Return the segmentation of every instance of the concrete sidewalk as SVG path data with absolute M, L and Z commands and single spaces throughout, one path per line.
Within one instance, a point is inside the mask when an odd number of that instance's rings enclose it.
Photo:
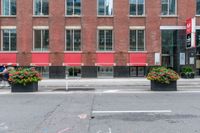
M 150 91 L 150 81 L 145 78 L 122 78 L 102 79 L 97 79 L 99 78 L 89 79 L 81 78 L 79 79 L 46 79 L 39 82 L 39 91 L 43 92 L 60 91 L 65 91 L 63 90 L 69 89 L 71 91 L 82 90 L 80 91 L 97 90 L 101 91 L 112 90 L 117 90 L 136 91 Z M 177 86 L 178 90 L 190 91 L 200 91 L 200 78 L 197 78 L 193 79 L 179 79 L 177 82 Z M 10 88 L 8 87 L 3 87 L 5 88 L 0 88 L 0 92 L 5 92 L 10 91 Z
M 67 84 L 68 88 L 76 90 L 77 88 L 80 89 L 86 90 L 89 89 L 104 90 L 115 89 L 123 89 L 139 90 L 143 91 L 146 90 L 150 90 L 150 81 L 145 78 L 122 78 L 104 79 L 86 79 L 80 78 L 82 79 L 67 79 L 69 80 L 63 79 L 50 79 L 41 81 L 39 84 L 42 90 L 46 88 L 47 89 L 65 89 Z M 200 78 L 196 78 L 194 79 L 181 79 L 177 81 L 178 90 L 187 90 L 185 89 L 192 90 L 200 90 Z

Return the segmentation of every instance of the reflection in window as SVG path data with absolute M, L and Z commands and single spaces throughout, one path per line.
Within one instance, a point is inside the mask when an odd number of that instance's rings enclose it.
M 113 15 L 113 0 L 98 0 L 98 15 Z
M 49 4 L 48 0 L 34 0 L 34 15 L 48 15 L 49 13 Z
M 81 77 L 81 67 L 76 66 L 78 67 L 72 66 L 68 67 L 66 67 L 66 73 L 67 75 L 65 76 L 72 77 Z
M 32 50 L 37 51 L 48 51 L 49 43 L 49 31 L 47 30 L 34 30 L 34 49 Z
M 81 15 L 81 0 L 66 0 L 66 15 Z
M 7 16 L 16 15 L 16 0 L 2 0 L 2 8 L 1 6 L 2 10 L 2 15 Z
M 112 30 L 99 30 L 98 33 L 98 39 L 99 37 L 98 44 L 98 50 L 101 51 L 112 51 L 113 49 L 113 36 L 112 38 L 113 34 L 112 36 Z
M 144 51 L 145 49 L 144 34 L 144 30 L 130 30 L 130 51 Z
M 130 0 L 130 15 L 144 15 L 144 0 Z
M 2 42 L 0 51 L 1 50 L 2 51 L 16 51 L 16 43 L 17 45 L 16 37 L 17 39 L 16 34 L 16 29 L 5 29 L 1 30 L 2 41 L 0 42 Z
M 70 30 L 66 30 L 66 51 L 81 51 L 81 30 L 76 30 L 72 29 Z
M 176 13 L 176 0 L 161 0 L 162 12 L 161 14 L 164 15 L 175 15 Z

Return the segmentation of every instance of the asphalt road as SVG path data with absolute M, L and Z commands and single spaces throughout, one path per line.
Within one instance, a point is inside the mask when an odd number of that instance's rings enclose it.
M 111 91 L 108 93 L 82 92 L 66 92 L 57 94 L 55 93 L 47 94 L 49 93 L 25 94 L 0 94 L 0 133 L 200 133 L 200 92 L 165 92 L 161 93 L 157 92 L 129 93 L 115 93 Z

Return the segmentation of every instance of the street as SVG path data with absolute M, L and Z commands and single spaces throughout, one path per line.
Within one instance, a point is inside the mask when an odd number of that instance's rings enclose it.
M 181 92 L 136 92 L 132 91 L 118 92 L 114 90 L 108 90 L 103 93 L 92 91 L 61 92 L 49 93 L 33 93 L 21 94 L 23 93 L 15 94 L 0 94 L 0 133 L 200 133 L 200 129 L 199 125 L 200 121 L 200 92 L 191 92 L 187 91 Z

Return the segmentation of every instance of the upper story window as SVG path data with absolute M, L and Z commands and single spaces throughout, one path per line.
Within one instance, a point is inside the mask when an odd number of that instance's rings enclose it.
M 49 13 L 49 4 L 48 0 L 34 0 L 34 15 L 43 16 L 44 15 L 48 15 Z
M 16 29 L 2 29 L 1 32 L 1 41 L 0 50 L 3 51 L 16 51 L 17 38 L 16 35 Z
M 135 16 L 140 15 L 144 15 L 145 5 L 145 0 L 129 0 L 130 4 L 130 15 L 137 15 Z
M 49 30 L 47 29 L 40 29 L 42 30 L 38 29 L 35 29 L 34 32 L 34 45 L 33 50 L 36 51 L 48 51 L 49 47 Z
M 67 29 L 66 32 L 66 51 L 81 51 L 81 30 L 79 29 Z
M 98 15 L 113 15 L 113 0 L 98 0 Z
M 106 30 L 108 29 L 105 30 L 101 29 L 103 30 L 98 30 L 98 50 L 101 51 L 112 51 L 113 49 L 113 31 L 111 30 Z
M 196 14 L 199 15 L 200 15 L 200 0 L 196 0 Z
M 16 0 L 2 0 L 1 3 L 2 1 L 1 5 L 1 9 L 3 10 L 1 10 L 2 14 L 1 15 L 5 16 L 9 16 L 16 15 Z
M 162 7 L 162 11 L 161 15 L 176 15 L 176 6 L 177 8 L 176 4 L 177 4 L 176 0 L 161 0 L 162 4 L 161 2 Z
M 66 15 L 81 15 L 81 0 L 66 0 Z
M 145 40 L 144 42 L 145 38 L 145 35 L 144 30 L 130 30 L 130 51 L 145 51 Z

